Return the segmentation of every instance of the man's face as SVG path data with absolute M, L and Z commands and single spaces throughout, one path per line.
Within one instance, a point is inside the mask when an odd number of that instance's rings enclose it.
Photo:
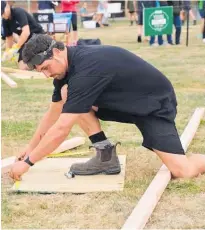
M 59 57 L 53 56 L 51 59 L 47 60 L 44 61 L 41 65 L 37 65 L 36 67 L 37 71 L 44 73 L 44 75 L 48 78 L 52 78 L 60 80 L 64 78 L 67 70 L 67 66 L 65 60 L 61 57 Z
M 7 20 L 8 19 L 10 18 L 11 12 L 9 4 L 7 4 L 4 10 L 4 13 L 2 14 L 2 18 Z

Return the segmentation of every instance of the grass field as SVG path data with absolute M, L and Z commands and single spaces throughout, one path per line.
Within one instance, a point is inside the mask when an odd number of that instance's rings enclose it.
M 139 131 L 132 125 L 102 122 L 102 127 L 109 138 L 114 142 L 120 140 L 122 144 L 118 149 L 119 154 L 127 154 L 127 160 L 125 186 L 123 192 L 82 194 L 83 195 L 63 194 L 42 195 L 38 194 L 20 194 L 10 193 L 8 190 L 12 183 L 8 178 L 2 177 L 2 227 L 8 229 L 17 228 L 26 229 L 30 228 L 63 229 L 67 228 L 120 229 L 158 170 L 161 164 L 160 160 L 151 152 L 140 146 L 142 139 Z M 165 74 L 174 85 L 178 100 L 178 114 L 176 122 L 180 135 L 196 107 L 205 106 L 205 46 L 197 36 L 199 32 L 199 26 L 190 26 L 190 47 L 185 47 L 185 28 L 182 33 L 182 45 L 178 46 L 149 47 L 147 43 L 136 44 L 136 26 L 130 27 L 126 24 L 121 22 L 114 22 L 110 28 L 91 30 L 80 30 L 80 38 L 100 38 L 104 44 L 116 45 L 126 48 L 151 63 Z M 39 120 L 47 109 L 51 100 L 52 88 L 52 81 L 46 80 L 16 80 L 19 87 L 13 90 L 2 82 L 2 158 L 15 155 L 26 145 L 31 137 Z M 169 228 L 188 229 L 205 228 L 204 208 L 205 200 L 205 175 L 191 180 L 175 180 L 170 183 L 147 225 L 148 229 L 154 228 L 159 229 Z M 187 153 L 205 153 L 204 139 L 205 135 L 205 117 Z M 74 127 L 71 136 L 85 135 L 78 127 Z M 86 145 L 79 148 L 86 151 L 90 141 L 87 139 Z

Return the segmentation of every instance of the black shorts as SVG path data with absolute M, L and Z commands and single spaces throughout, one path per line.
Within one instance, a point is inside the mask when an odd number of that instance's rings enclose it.
M 100 109 L 96 112 L 96 116 L 100 119 L 106 121 L 112 121 L 124 123 L 130 123 L 136 125 L 140 131 L 143 137 L 143 141 L 142 145 L 147 148 L 151 150 L 155 149 L 164 152 L 175 154 L 180 154 L 185 155 L 174 121 L 170 121 L 170 120 L 154 116 L 154 115 L 145 116 L 141 116 L 130 115 L 125 113 L 117 112 L 105 109 Z
M 77 31 L 78 30 L 77 23 L 77 12 L 64 11 L 61 13 L 72 13 L 71 22 L 73 31 Z M 71 30 L 71 26 L 70 24 L 69 31 L 70 33 Z
M 135 11 L 129 11 L 130 15 L 131 14 L 135 13 Z

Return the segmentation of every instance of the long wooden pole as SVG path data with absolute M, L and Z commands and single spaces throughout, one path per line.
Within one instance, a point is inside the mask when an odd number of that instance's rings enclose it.
M 28 77 L 29 78 L 40 78 L 45 79 L 45 75 L 42 73 L 33 71 L 29 71 L 17 69 L 10 68 L 6 67 L 2 67 L 1 69 L 3 72 L 10 73 L 14 73 L 14 74 L 16 73 L 21 74 L 25 76 L 26 74 Z
M 131 214 L 128 218 L 123 227 L 122 226 L 122 230 L 136 230 L 143 229 L 156 206 L 160 198 L 168 184 L 171 179 L 171 174 L 170 172 L 165 165 L 162 165 L 162 166 L 143 195 Z M 205 112 L 205 108 L 197 108 L 191 118 L 182 135 L 180 139 L 183 147 L 186 152 L 187 150 L 189 145 L 194 137 L 195 134 L 197 130 L 201 120 Z
M 17 88 L 17 83 L 10 78 L 9 76 L 2 72 L 1 71 L 1 76 L 2 80 L 12 88 Z

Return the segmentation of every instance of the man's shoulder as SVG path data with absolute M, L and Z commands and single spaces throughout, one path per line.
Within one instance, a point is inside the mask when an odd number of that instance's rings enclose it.
M 109 51 L 110 50 L 124 50 L 121 47 L 109 45 L 102 45 L 94 44 L 95 42 L 93 38 L 93 44 L 88 42 L 87 45 L 85 41 L 85 43 L 81 45 L 77 45 L 75 48 L 76 52 L 85 53 L 89 53 L 93 51 L 99 52 L 103 52 L 103 50 Z
M 26 10 L 20 7 L 14 7 L 16 8 L 12 8 L 13 13 L 15 14 L 22 13 L 22 12 L 27 13 Z
M 13 9 L 13 12 L 25 12 L 27 11 L 20 7 L 16 7 L 11 9 Z
M 97 61 L 98 63 L 102 61 L 104 62 L 111 61 L 112 57 L 115 56 L 116 58 L 121 55 L 127 52 L 129 52 L 120 47 L 107 45 L 78 45 L 80 46 L 72 47 L 68 47 L 68 58 L 71 62 L 75 62 L 76 65 L 80 66 L 85 64 L 87 63 L 89 67 L 90 65 L 90 63 L 94 62 L 96 65 Z

